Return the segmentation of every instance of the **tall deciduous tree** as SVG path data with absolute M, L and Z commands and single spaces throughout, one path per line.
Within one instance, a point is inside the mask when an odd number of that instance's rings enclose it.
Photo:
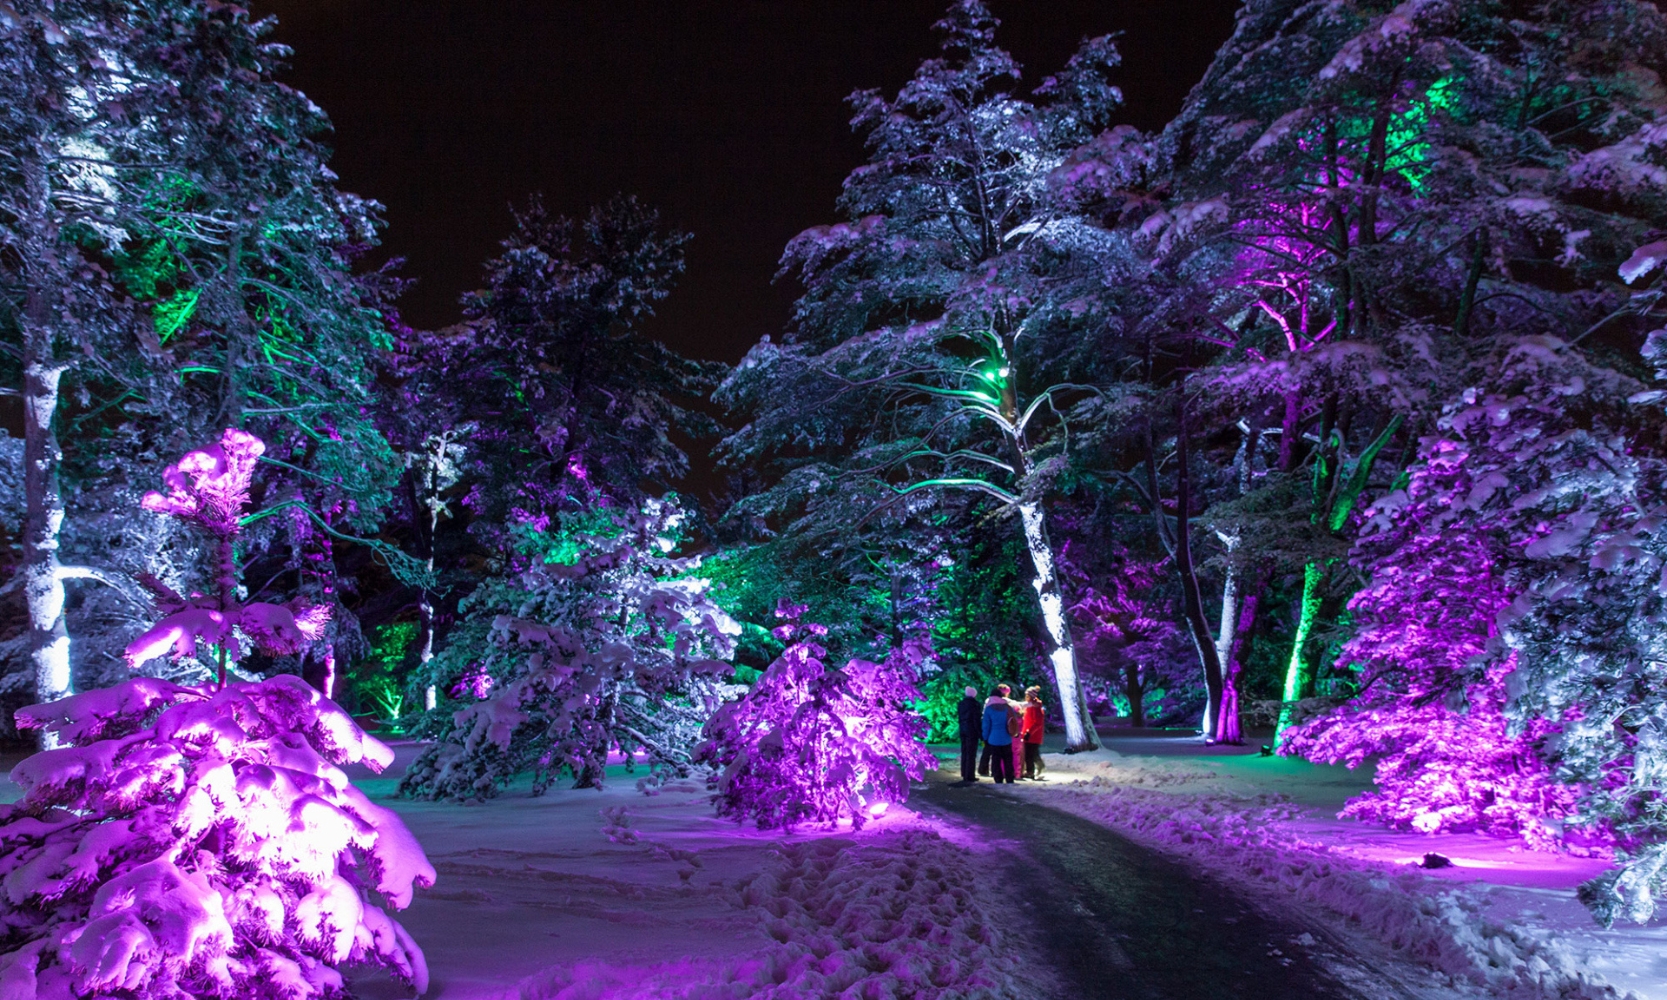
M 1015 517 L 1025 537 L 1046 645 L 1070 746 L 1083 749 L 1097 744 L 1086 715 L 1068 616 L 1043 502 L 1066 448 L 1065 413 L 1093 392 L 1072 383 L 1074 356 L 1056 354 L 1043 343 L 1075 317 L 1048 292 L 1070 249 L 1096 235 L 1049 198 L 1047 177 L 1121 99 L 1104 74 L 1118 59 L 1108 38 L 1089 41 L 1064 70 L 1041 85 L 1038 104 L 1013 96 L 1020 69 L 994 41 L 996 21 L 980 2 L 963 0 L 940 23 L 943 56 L 927 61 L 892 101 L 877 92 L 856 93 L 854 126 L 868 137 L 870 162 L 849 175 L 840 204 L 850 221 L 807 231 L 791 241 L 783 258 L 783 274 L 795 274 L 806 286 L 785 341 L 758 344 L 718 396 L 749 419 L 723 446 L 733 461 L 776 461 L 782 474 L 768 494 L 800 492 L 825 480 L 843 491 L 969 488 Z

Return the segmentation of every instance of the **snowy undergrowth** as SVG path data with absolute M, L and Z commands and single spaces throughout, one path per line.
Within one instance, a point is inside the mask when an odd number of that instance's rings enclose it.
M 552 968 L 526 979 L 503 996 L 520 1000 L 796 1000 L 807 997 L 933 1000 L 1003 1000 L 1036 995 L 1035 976 L 1021 982 L 1021 948 L 1004 936 L 991 894 L 979 884 L 981 871 L 973 854 L 930 829 L 913 829 L 865 833 L 858 838 L 824 837 L 776 844 L 764 869 L 724 884 L 731 904 L 753 915 L 772 944 L 763 949 L 730 958 L 693 958 L 639 967 L 588 960 Z M 612 811 L 604 817 L 606 834 L 613 842 L 638 843 L 623 812 Z M 642 839 L 646 851 L 670 851 L 662 845 Z
M 1329 914 L 1343 933 L 1385 943 L 1396 955 L 1441 973 L 1454 986 L 1508 1000 L 1616 1000 L 1625 996 L 1582 965 L 1577 955 L 1542 929 L 1508 925 L 1487 915 L 1485 902 L 1475 891 L 1336 855 L 1324 843 L 1304 838 L 1292 825 L 1305 811 L 1282 795 L 1240 793 L 1223 789 L 1159 791 L 1210 782 L 1216 776 L 1180 762 L 1137 761 L 1110 755 L 1085 769 L 1071 767 L 1084 776 L 1067 787 L 1033 791 L 1049 804 L 1127 834 L 1148 845 L 1180 857 L 1278 907 Z

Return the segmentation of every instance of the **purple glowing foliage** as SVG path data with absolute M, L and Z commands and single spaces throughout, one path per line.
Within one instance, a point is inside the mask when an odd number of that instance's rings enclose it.
M 461 699 L 466 696 L 479 700 L 486 698 L 494 687 L 494 680 L 482 664 L 474 663 L 466 670 L 449 692 L 453 698 Z
M 1069 609 L 1078 630 L 1085 674 L 1093 674 L 1122 692 L 1133 726 L 1145 725 L 1149 716 L 1159 717 L 1185 705 L 1195 705 L 1203 696 L 1202 680 L 1190 655 L 1187 634 L 1177 623 L 1181 615 L 1174 596 L 1164 585 L 1174 571 L 1168 559 L 1144 560 L 1120 546 L 1098 546 L 1095 571 L 1091 573 L 1070 542 L 1061 545 L 1060 568 L 1078 599 Z M 1154 694 L 1164 699 L 1149 706 L 1156 711 L 1148 713 L 1146 701 Z
M 0 902 L 0 993 L 39 996 L 282 998 L 340 997 L 345 986 L 334 966 L 359 961 L 379 964 L 421 991 L 428 978 L 421 951 L 400 926 L 364 897 L 372 888 L 394 909 L 409 905 L 414 887 L 432 885 L 435 871 L 396 815 L 369 802 L 346 778 L 339 765 L 361 763 L 378 772 L 394 759 L 390 749 L 363 733 L 346 713 L 295 676 L 227 685 L 223 671 L 218 681 L 193 688 L 144 677 L 19 711 L 19 728 L 43 730 L 65 746 L 29 757 L 11 772 L 25 796 L 0 812 L 0 873 L 7 890 Z M 171 494 L 146 496 L 143 506 L 198 525 L 219 539 L 217 598 L 183 598 L 153 579 L 147 581 L 165 616 L 126 650 L 134 665 L 161 654 L 191 655 L 201 639 L 235 656 L 239 634 L 273 652 L 296 652 L 321 630 L 328 610 L 235 602 L 238 572 L 233 550 L 261 442 L 241 431 L 227 430 L 218 445 L 189 454 L 164 474 Z
M 364 733 L 342 710 L 293 675 L 260 682 L 186 687 L 142 677 L 18 712 L 19 726 L 47 730 L 69 745 L 30 756 L 11 772 L 25 795 L 14 805 L 0 807 L 0 927 L 0 986 L 6 996 L 165 998 L 333 998 L 345 995 L 341 963 L 376 963 L 421 992 L 428 982 L 423 953 L 402 927 L 366 897 L 373 890 L 392 909 L 409 905 L 415 887 L 433 885 L 436 872 L 397 815 L 371 802 L 348 781 L 340 766 L 361 763 L 378 772 L 394 760 L 392 750 Z
M 724 705 L 708 724 L 696 758 L 718 769 L 716 805 L 719 815 L 742 821 L 752 819 L 760 829 L 790 829 L 808 823 L 833 827 L 847 820 L 857 829 L 888 804 L 906 801 L 909 780 L 918 780 L 938 763 L 921 743 L 928 722 L 909 707 L 923 697 L 916 683 L 920 666 L 932 654 L 928 639 L 911 638 L 879 664 L 854 658 L 842 669 L 828 669 L 822 659 L 826 651 L 816 640 L 827 632 L 824 626 L 798 621 L 807 607 L 782 600 L 774 613 L 787 621 L 771 632 L 789 645 L 740 700 Z
M 144 509 L 177 517 L 195 523 L 219 538 L 229 538 L 239 533 L 241 518 L 249 502 L 252 476 L 266 445 L 256 437 L 242 430 L 227 428 L 222 433 L 220 442 L 186 454 L 179 462 L 164 469 L 163 479 L 169 490 L 168 496 L 151 491 L 140 501 Z
M 181 596 L 152 576 L 142 575 L 138 581 L 150 591 L 163 618 L 127 646 L 124 656 L 133 669 L 156 657 L 171 654 L 179 658 L 193 655 L 199 642 L 218 648 L 233 662 L 241 657 L 240 635 L 261 650 L 277 655 L 297 655 L 322 636 L 332 611 L 328 605 L 308 605 L 297 600 L 280 605 L 263 602 L 240 603 L 236 598 L 238 577 L 234 546 L 249 499 L 252 476 L 265 446 L 256 436 L 230 427 L 223 431 L 220 442 L 187 454 L 162 474 L 169 494 L 147 493 L 140 503 L 144 509 L 178 518 L 201 529 L 217 539 L 216 594 Z
M 1463 830 L 1522 837 L 1536 847 L 1589 847 L 1607 841 L 1607 828 L 1584 819 L 1585 827 L 1570 831 L 1584 788 L 1560 779 L 1545 760 L 1545 746 L 1559 741 L 1563 720 L 1515 712 L 1507 693 L 1519 686 L 1519 655 L 1508 647 L 1499 624 L 1520 616 L 1525 587 L 1512 581 L 1523 548 L 1534 546 L 1534 493 L 1509 490 L 1525 454 L 1566 446 L 1570 436 L 1550 432 L 1521 401 L 1476 397 L 1441 420 L 1448 437 L 1424 438 L 1424 456 L 1406 484 L 1367 510 L 1354 561 L 1371 579 L 1350 603 L 1359 631 L 1342 649 L 1339 662 L 1359 669 L 1361 694 L 1346 706 L 1287 731 L 1282 752 L 1354 768 L 1377 757 L 1377 789 L 1351 801 L 1344 814 L 1426 832 Z

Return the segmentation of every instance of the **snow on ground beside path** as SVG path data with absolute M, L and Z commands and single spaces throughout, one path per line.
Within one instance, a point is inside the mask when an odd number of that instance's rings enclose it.
M 1120 749 L 1070 756 L 1048 754 L 1047 786 L 1014 785 L 1012 794 L 1034 797 L 1162 848 L 1250 891 L 1251 897 L 1329 917 L 1341 933 L 1387 944 L 1396 957 L 1412 960 L 1481 995 L 1512 998 L 1615 998 L 1632 994 L 1644 1000 L 1667 1000 L 1667 927 L 1600 929 L 1575 899 L 1574 887 L 1608 867 L 1603 861 L 1529 851 L 1517 843 L 1473 835 L 1403 833 L 1334 818 L 1345 799 L 1368 786 L 1369 775 L 1292 760 L 1204 748 L 1174 739 L 1114 737 L 1107 743 Z M 1453 868 L 1425 870 L 1414 864 L 1432 850 L 1455 861 Z
M 533 799 L 521 783 L 485 805 L 415 802 L 394 797 L 396 776 L 354 776 L 370 798 L 398 811 L 435 864 L 440 879 L 399 918 L 427 952 L 435 1000 L 636 1000 L 781 1000 L 817 997 L 907 997 L 925 1000 L 1038 997 L 1034 974 L 1018 975 L 1031 946 L 1010 934 L 995 918 L 1015 904 L 993 894 L 984 872 L 988 852 L 952 827 L 896 806 L 860 832 L 765 833 L 715 818 L 703 784 L 678 781 L 652 797 L 637 793 L 629 776 L 612 776 L 606 792 L 561 789 Z M 353 985 L 363 1000 L 386 1000 L 407 995 L 378 975 L 365 971 Z M 401 746 L 397 770 L 415 749 Z

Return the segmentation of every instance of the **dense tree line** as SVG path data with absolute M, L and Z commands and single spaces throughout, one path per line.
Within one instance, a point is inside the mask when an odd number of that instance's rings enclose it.
M 611 752 L 678 774 L 697 765 L 702 722 L 764 674 L 778 680 L 828 660 L 919 674 L 874 690 L 921 691 L 920 711 L 940 734 L 965 683 L 1043 682 L 1072 749 L 1096 745 L 1095 717 L 1195 726 L 1206 740 L 1237 742 L 1264 725 L 1284 751 L 1355 764 L 1382 758 L 1378 789 L 1350 811 L 1411 829 L 1478 829 L 1565 847 L 1618 847 L 1628 864 L 1588 894 L 1600 916 L 1648 917 L 1666 857 L 1660 803 L 1663 430 L 1663 286 L 1667 277 L 1667 22 L 1646 0 L 1248 0 L 1231 38 L 1168 127 L 1148 135 L 1119 122 L 1115 41 L 1093 38 L 1051 75 L 1024 77 L 979 0 L 958 0 L 938 26 L 943 46 L 898 92 L 853 94 L 853 126 L 868 144 L 829 222 L 786 246 L 779 277 L 802 291 L 790 322 L 732 367 L 681 357 L 643 332 L 682 270 L 685 235 L 627 196 L 566 219 L 529 200 L 451 328 L 416 331 L 399 320 L 399 275 L 358 265 L 378 230 L 378 207 L 334 188 L 321 111 L 278 82 L 284 53 L 237 7 L 173 0 L 63 0 L 0 9 L 0 378 L 23 405 L 23 440 L 0 439 L 9 559 L 3 642 L 12 707 L 107 684 L 127 669 L 116 654 L 155 617 L 148 580 L 179 596 L 209 587 L 192 537 L 131 507 L 184 448 L 240 426 L 267 442 L 260 487 L 239 534 L 244 602 L 283 592 L 332 609 L 328 630 L 296 652 L 257 651 L 225 665 L 242 676 L 300 672 L 350 709 L 436 740 L 406 784 L 413 794 L 486 798 L 518 770 L 596 784 Z M 716 498 L 681 497 L 692 447 L 715 455 L 725 482 Z M 141 667 L 179 681 L 218 670 L 224 645 Z M 810 657 L 774 619 L 782 600 L 827 629 Z

